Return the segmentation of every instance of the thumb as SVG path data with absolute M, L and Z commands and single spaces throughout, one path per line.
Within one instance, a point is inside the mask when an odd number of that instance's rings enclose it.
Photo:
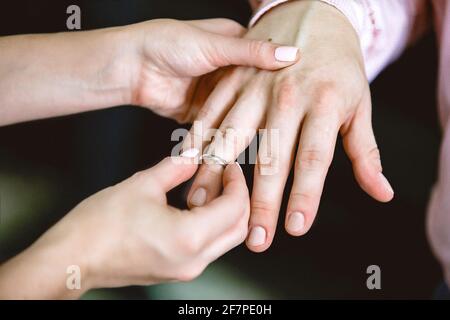
M 387 202 L 393 199 L 394 192 L 388 181 L 382 173 L 382 168 L 379 151 L 373 131 L 371 120 L 371 108 L 363 108 L 363 112 L 355 116 L 347 132 L 343 135 L 344 148 L 351 161 L 356 179 L 361 188 L 371 196 L 377 200 L 383 202 Z
M 146 181 L 154 187 L 155 185 L 165 193 L 167 192 L 193 177 L 198 167 L 198 159 L 197 159 L 198 150 L 192 149 L 184 152 L 182 156 L 178 157 L 167 157 L 159 163 L 146 171 L 142 172 L 141 173 Z M 194 155 L 195 150 L 197 154 Z
M 296 47 L 279 45 L 266 41 L 255 40 L 223 36 L 223 35 L 212 34 L 210 37 L 210 48 L 209 56 L 212 60 L 211 63 L 217 67 L 222 67 L 230 65 L 238 65 L 254 67 L 269 70 L 275 70 L 290 66 L 296 63 L 300 59 L 299 49 Z
M 223 177 L 223 191 L 221 195 L 203 207 L 196 207 L 192 209 L 189 218 L 196 222 L 193 224 L 200 228 L 200 230 L 204 230 L 204 236 L 208 238 L 208 241 L 212 241 L 237 224 L 243 216 L 247 216 L 248 218 L 250 207 L 249 194 L 245 178 L 238 164 L 231 164 L 226 167 Z

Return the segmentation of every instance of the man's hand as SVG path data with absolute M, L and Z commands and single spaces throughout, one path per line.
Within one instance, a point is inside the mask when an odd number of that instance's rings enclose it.
M 224 141 L 220 147 L 214 140 L 206 151 L 231 162 L 243 151 L 250 137 L 242 133 L 251 129 L 265 128 L 279 131 L 278 151 L 265 142 L 269 138 L 263 137 L 254 177 L 254 184 L 251 201 L 250 233 L 247 240 L 248 247 L 255 252 L 261 252 L 269 247 L 273 239 L 283 194 L 290 169 L 294 165 L 295 175 L 286 215 L 286 229 L 291 235 L 298 236 L 305 234 L 311 227 L 317 212 L 325 179 L 332 159 L 338 133 L 342 134 L 345 149 L 353 165 L 355 177 L 362 188 L 375 199 L 386 203 L 393 198 L 393 190 L 382 173 L 380 157 L 371 124 L 371 97 L 358 38 L 350 23 L 337 9 L 318 1 L 295 1 L 277 7 L 268 13 L 244 37 L 252 39 L 271 39 L 275 42 L 301 47 L 302 60 L 294 66 L 275 72 L 236 68 L 223 73 L 222 78 L 199 113 L 197 120 L 202 122 L 204 134 L 210 128 L 219 128 L 224 134 Z M 191 206 L 201 206 L 215 198 L 220 191 L 220 166 L 202 165 L 188 197 Z M 191 145 L 196 134 L 193 129 L 186 142 L 186 147 Z M 267 175 L 263 172 L 276 172 Z

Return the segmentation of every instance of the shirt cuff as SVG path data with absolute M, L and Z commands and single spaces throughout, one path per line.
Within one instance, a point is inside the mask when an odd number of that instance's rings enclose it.
M 358 34 L 359 36 L 361 28 L 358 23 L 358 7 L 361 5 L 352 0 L 317 0 L 328 4 L 334 7 L 342 13 L 350 22 Z M 263 0 L 265 1 L 260 1 L 261 3 L 259 7 L 255 12 L 249 23 L 249 27 L 253 27 L 263 15 L 275 7 L 279 5 L 289 1 L 290 0 Z
M 269 11 L 273 8 L 279 5 L 289 1 L 290 0 L 267 0 L 263 1 L 260 1 L 261 3 L 259 7 L 255 12 L 249 23 L 249 27 L 253 27 L 263 15 Z

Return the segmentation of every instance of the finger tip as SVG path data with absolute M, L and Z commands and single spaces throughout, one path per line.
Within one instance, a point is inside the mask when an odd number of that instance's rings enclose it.
M 257 253 L 260 253 L 265 251 L 270 247 L 272 240 L 273 239 L 268 236 L 266 229 L 267 231 L 267 228 L 260 225 L 256 225 L 254 226 L 249 228 L 249 232 L 248 236 L 246 240 L 246 244 L 250 251 Z
M 378 175 L 378 182 L 375 194 L 378 196 L 374 198 L 383 203 L 387 203 L 393 200 L 395 193 L 390 183 L 386 177 L 380 172 Z
M 374 190 L 370 190 L 364 189 L 365 192 L 371 197 L 375 200 L 381 203 L 388 203 L 393 200 L 394 196 L 394 194 L 387 192 L 383 189 L 375 189 L 374 187 Z
M 394 192 L 390 193 L 392 192 L 387 192 L 384 196 L 378 199 L 380 202 L 384 203 L 388 203 L 395 199 L 395 194 Z
M 265 245 L 255 246 L 254 246 L 248 243 L 248 241 L 246 241 L 246 245 L 249 250 L 254 253 L 262 253 L 266 251 L 269 247 L 270 246 L 263 244 Z
M 297 237 L 302 236 L 308 232 L 310 225 L 308 222 L 308 217 L 304 214 L 305 210 L 300 210 L 296 209 L 294 210 L 289 210 L 289 213 L 287 213 L 285 221 L 285 229 L 288 234 L 292 236 Z M 298 207 L 297 205 L 293 207 Z
M 291 236 L 295 237 L 299 237 L 304 236 L 307 232 L 308 234 L 308 230 L 305 228 L 301 230 L 293 230 L 291 229 L 287 226 L 285 226 L 285 229 L 287 233 Z
M 370 196 L 379 202 L 384 203 L 388 203 L 394 199 L 395 193 L 392 187 L 386 177 L 381 173 L 375 174 L 370 175 L 368 174 L 364 176 L 360 175 L 357 176 L 357 180 L 362 189 Z

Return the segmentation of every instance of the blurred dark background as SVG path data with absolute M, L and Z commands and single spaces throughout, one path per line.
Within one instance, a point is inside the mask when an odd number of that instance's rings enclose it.
M 98 291 L 88 294 L 86 298 L 365 298 L 430 298 L 436 285 L 442 280 L 440 270 L 427 245 L 424 225 L 427 202 L 436 173 L 436 164 L 440 137 L 435 102 L 436 55 L 434 35 L 430 33 L 387 70 L 372 84 L 374 124 L 383 159 L 384 169 L 396 191 L 395 200 L 388 204 L 379 204 L 361 191 L 354 180 L 349 162 L 339 144 L 328 178 L 317 221 L 308 236 L 296 239 L 288 236 L 280 226 L 273 245 L 265 254 L 253 254 L 242 245 L 212 265 L 202 277 L 190 284 L 164 285 L 151 288 L 128 288 Z M 0 261 L 4 261 L 26 247 L 81 200 L 87 196 L 156 163 L 170 152 L 175 143 L 170 141 L 171 132 L 180 126 L 170 120 L 162 119 L 146 110 L 126 106 L 117 108 L 60 118 L 33 122 L 0 128 Z M 82 9 L 82 30 L 127 24 L 157 18 L 197 19 L 215 17 L 227 17 L 246 24 L 252 12 L 245 0 L 167 0 L 97 0 L 83 1 L 18 0 L 2 4 L 0 15 L 0 35 L 66 31 L 67 5 L 78 4 Z M 369 291 L 366 287 L 366 268 L 371 264 L 380 265 L 382 273 L 382 290 Z M 184 206 L 184 189 L 170 196 L 175 205 Z M 247 179 L 251 185 L 252 166 L 244 165 Z

